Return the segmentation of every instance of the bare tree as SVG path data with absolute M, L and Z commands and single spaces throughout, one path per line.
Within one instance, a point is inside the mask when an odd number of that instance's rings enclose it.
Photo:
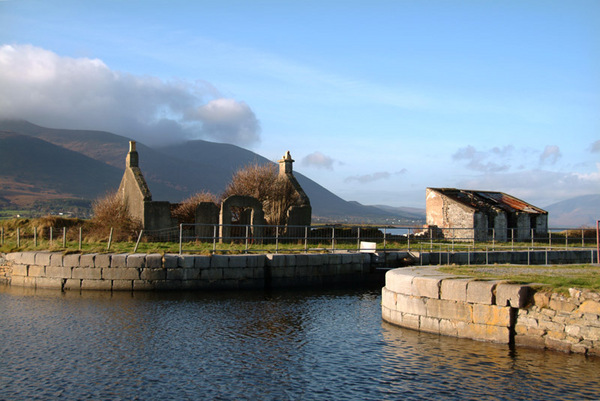
M 219 205 L 219 200 L 216 195 L 208 191 L 202 191 L 191 196 L 180 203 L 177 206 L 172 212 L 172 216 L 177 219 L 179 223 L 195 223 L 195 217 L 196 209 L 199 204 L 203 202 L 211 202 Z

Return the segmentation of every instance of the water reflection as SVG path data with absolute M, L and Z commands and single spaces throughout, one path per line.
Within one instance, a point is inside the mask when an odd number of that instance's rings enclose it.
M 335 400 L 356 399 L 592 399 L 600 397 L 600 360 L 552 352 L 524 349 L 512 350 L 505 346 L 437 336 L 397 328 L 381 321 L 379 290 L 341 291 L 296 291 L 225 293 L 111 293 L 99 292 L 69 293 L 0 287 L 0 334 L 4 340 L 0 344 L 0 399 L 84 398 L 127 399 L 331 399 Z

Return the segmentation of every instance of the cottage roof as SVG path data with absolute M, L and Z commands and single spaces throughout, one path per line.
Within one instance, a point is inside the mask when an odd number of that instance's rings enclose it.
M 500 210 L 511 213 L 522 212 L 533 214 L 547 214 L 548 212 L 508 194 L 502 192 L 490 191 L 470 190 L 451 188 L 428 188 L 450 198 L 466 206 L 479 210 Z

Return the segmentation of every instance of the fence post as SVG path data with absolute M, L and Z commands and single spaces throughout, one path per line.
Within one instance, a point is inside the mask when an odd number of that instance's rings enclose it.
M 182 249 L 183 233 L 183 223 L 180 223 L 179 230 L 179 255 L 183 254 L 182 253 Z
M 552 248 L 552 244 L 551 233 L 553 232 L 549 231 L 548 234 L 549 232 L 549 246 L 551 250 Z
M 20 247 L 20 229 L 21 228 L 17 227 L 17 247 Z
M 4 226 L 0 227 L 0 245 L 4 245 L 4 227 L 2 227 Z
M 597 263 L 600 264 L 600 220 L 597 220 L 596 235 L 597 233 Z
M 78 248 L 81 252 L 82 248 L 82 228 L 80 225 L 79 229 L 78 244 Z
M 143 229 L 141 229 L 136 242 L 136 244 L 133 252 L 136 253 L 138 248 L 138 246 L 142 237 L 143 233 Z M 81 230 L 80 228 L 80 232 L 81 234 Z
M 407 246 L 409 252 L 410 250 L 410 244 L 411 230 L 409 227 L 407 230 Z
M 66 227 L 63 227 L 63 248 L 66 248 Z
M 248 251 L 248 245 L 249 229 L 249 225 L 246 225 L 245 240 L 245 253 L 249 252 Z
M 495 228 L 492 228 L 492 248 L 494 252 L 495 250 Z
M 568 230 L 569 232 L 568 228 L 566 231 L 565 229 L 565 249 L 568 249 Z
M 335 227 L 332 227 L 332 237 L 331 241 L 332 251 L 333 253 L 335 250 Z
M 279 226 L 277 225 L 275 226 L 276 230 L 276 245 L 275 252 L 277 255 L 279 248 L 278 250 L 279 240 Z
M 386 249 L 386 238 L 387 230 L 384 226 L 383 239 L 383 248 L 385 252 Z
M 304 237 L 305 241 L 305 253 L 309 252 L 308 251 L 308 226 L 305 226 L 305 239 Z
M 533 249 L 534 245 L 534 237 L 535 233 L 534 229 L 531 229 L 531 246 Z
M 584 236 L 584 231 L 582 228 L 581 232 L 582 246 L 583 249 L 585 247 Z
M 511 228 L 511 251 L 514 251 L 514 228 Z
M 37 227 L 34 227 L 34 247 L 38 248 L 37 247 L 38 245 L 37 236 Z
M 113 227 L 111 227 L 110 231 L 109 238 L 107 246 L 107 251 L 110 250 L 111 242 L 112 244 L 113 231 Z
M 50 226 L 49 233 L 49 241 L 51 247 L 53 244 L 53 228 L 54 227 Z
M 360 233 L 361 227 L 359 226 L 357 230 L 357 251 L 361 250 L 360 249 Z
M 215 224 L 213 227 L 213 253 L 217 252 L 216 251 L 216 247 L 217 233 L 217 227 L 219 227 Z

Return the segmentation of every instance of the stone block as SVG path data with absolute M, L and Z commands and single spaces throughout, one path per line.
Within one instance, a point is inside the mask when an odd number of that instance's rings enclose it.
M 146 280 L 134 280 L 133 283 L 133 290 L 136 291 L 147 291 L 154 290 L 155 288 L 154 281 Z
M 183 280 L 184 278 L 184 269 L 182 268 L 168 268 L 166 269 L 167 275 L 166 274 L 167 280 Z
M 20 259 L 20 263 L 29 265 L 33 265 L 36 264 L 35 260 L 36 252 L 28 251 L 30 252 L 22 252 L 21 255 Z
M 392 310 L 396 310 L 396 293 L 393 292 L 387 289 L 387 287 L 383 287 L 382 290 L 382 302 L 381 300 L 382 306 L 383 306 Z
M 175 254 L 165 254 L 163 257 L 163 266 L 166 268 L 176 268 L 178 267 L 179 259 L 179 255 Z
M 63 280 L 59 278 L 37 277 L 35 279 L 35 288 L 57 289 L 62 289 Z
M 5 255 L 6 260 L 14 262 L 20 262 L 20 260 L 22 253 L 20 252 L 12 252 Z
M 198 268 L 203 269 L 209 268 L 211 264 L 211 257 L 209 256 L 195 256 L 195 262 L 194 267 Z
M 71 278 L 72 267 L 56 266 L 50 266 L 46 267 L 46 275 L 47 277 L 56 278 L 62 278 L 67 279 Z
M 538 323 L 538 327 L 547 331 L 552 331 L 559 332 L 564 331 L 565 327 L 565 324 L 546 320 L 540 320 Z
M 577 311 L 577 312 L 582 313 L 586 313 L 591 314 L 600 315 L 600 302 L 593 300 L 585 300 L 579 307 Z
M 35 264 L 45 266 L 50 266 L 51 253 L 49 252 L 37 252 L 35 258 Z
M 295 266 L 297 265 L 296 260 L 296 255 L 290 254 L 286 254 L 285 257 L 285 266 Z
M 341 254 L 341 264 L 348 264 L 352 263 L 352 259 L 353 255 L 348 253 L 349 254 Z
M 253 273 L 253 278 L 256 279 L 264 279 L 265 275 L 265 268 L 264 266 L 262 267 L 256 267 L 252 269 Z
M 440 297 L 440 287 L 442 279 L 438 277 L 417 277 L 419 276 L 413 278 L 412 283 L 412 294 L 415 296 L 428 297 L 426 298 L 439 299 Z
M 265 255 L 247 255 L 246 258 L 246 267 L 257 268 L 257 267 L 261 268 L 265 266 L 266 259 Z
M 565 352 L 570 352 L 572 344 L 567 341 L 546 336 L 544 339 L 545 343 L 545 347 L 549 349 Z
M 440 319 L 439 324 L 439 333 L 443 335 L 452 336 L 457 337 L 458 335 L 457 323 L 458 322 L 447 319 Z
M 147 268 L 142 268 L 140 272 L 140 279 L 144 281 L 155 280 L 164 280 L 166 279 L 166 275 L 167 269 L 159 268 L 153 268 L 145 267 Z
M 535 305 L 540 308 L 546 308 L 549 306 L 550 298 L 551 294 L 544 292 L 538 291 L 533 295 L 534 305 Z
M 246 255 L 230 255 L 229 258 L 228 262 L 228 266 L 232 268 L 243 268 L 247 266 L 247 259 Z
M 112 255 L 110 254 L 97 254 L 94 259 L 94 266 L 97 268 L 107 268 L 111 266 L 111 261 Z
M 387 322 L 391 323 L 395 323 L 391 321 L 391 309 L 388 308 L 384 305 L 382 305 L 382 319 Z
M 401 324 L 399 324 L 403 327 L 409 328 L 415 330 L 419 330 L 420 324 L 420 316 L 407 313 L 401 313 L 397 312 L 398 316 L 401 316 L 401 319 L 396 320 L 400 320 Z
M 484 324 L 496 326 L 509 327 L 511 326 L 511 316 L 510 307 L 503 307 L 495 305 L 472 304 L 473 316 L 473 322 L 479 324 Z
M 162 256 L 163 255 L 154 253 L 155 254 L 147 254 L 146 256 L 145 263 L 147 268 L 156 269 L 156 268 L 160 268 L 163 266 L 162 263 Z
M 441 299 L 465 302 L 467 301 L 467 286 L 471 279 L 445 279 L 441 281 L 440 296 Z
M 72 269 L 71 277 L 74 279 L 96 280 L 100 280 L 102 277 L 102 268 L 86 268 L 76 267 Z M 82 287 L 83 289 L 83 284 Z
M 108 260 L 105 266 L 96 266 L 96 258 L 97 254 L 82 254 L 80 257 L 79 266 L 82 267 L 109 267 L 110 265 L 110 258 L 108 258 Z M 104 256 L 108 256 L 110 255 L 106 255 Z
M 126 254 L 113 254 L 111 258 L 111 262 L 110 267 L 113 268 L 126 268 L 127 266 L 127 259 L 128 255 Z
M 68 267 L 79 267 L 80 265 L 80 259 L 81 255 L 79 254 L 68 254 L 63 257 L 63 266 Z
M 467 338 L 483 341 L 487 341 L 499 343 L 509 343 L 510 339 L 510 332 L 508 327 L 495 326 L 489 325 L 461 322 L 457 322 L 457 329 L 458 337 Z
M 211 281 L 222 280 L 223 278 L 223 269 L 221 268 L 210 268 L 208 269 L 202 269 L 201 272 L 201 279 Z
M 596 327 L 591 327 L 587 326 L 589 327 L 582 327 L 580 333 L 582 337 L 586 340 L 596 341 L 600 341 L 600 328 Z
M 112 280 L 112 288 L 111 286 L 112 291 L 132 291 L 133 289 L 133 281 L 135 280 Z
M 503 306 L 509 306 L 515 308 L 524 308 L 529 301 L 530 287 L 528 286 L 515 284 L 499 283 L 496 287 L 496 305 Z
M 110 291 L 112 288 L 112 280 L 88 279 L 81 279 L 81 290 L 95 290 Z
M 440 319 L 431 317 L 424 316 L 420 316 L 419 330 L 426 332 L 437 334 L 441 333 L 440 332 Z
M 30 287 L 34 288 L 35 286 L 35 279 L 37 279 L 33 277 L 21 276 L 13 276 L 11 279 L 11 286 L 26 287 Z
M 396 293 L 396 309 L 401 312 L 408 313 L 413 315 L 426 316 L 427 314 L 427 309 L 425 299 L 419 297 L 415 297 L 403 294 Z
M 322 254 L 307 254 L 307 265 L 312 266 L 319 266 L 323 264 L 324 264 L 324 258 Z
M 229 266 L 229 256 L 225 255 L 213 255 L 211 259 L 211 268 L 221 268 L 221 269 Z
M 53 253 L 51 254 L 50 265 L 53 266 L 63 266 L 63 254 L 59 253 Z
M 244 268 L 238 267 L 234 268 L 224 268 L 223 271 L 223 279 L 228 280 L 240 280 L 244 278 L 247 278 L 245 274 L 245 270 L 249 270 Z
M 427 316 L 432 317 L 459 321 L 470 322 L 472 321 L 472 304 L 461 302 L 446 300 L 427 299 L 426 304 Z
M 81 288 L 81 280 L 79 279 L 66 279 L 64 283 L 62 288 L 66 291 L 69 290 L 74 290 L 79 291 Z
M 552 298 L 551 299 L 549 303 L 549 308 L 558 312 L 571 312 L 578 308 L 577 307 L 574 303 L 567 300 Z
M 535 348 L 545 348 L 545 340 L 543 337 L 534 335 L 521 335 L 517 334 L 514 338 L 515 345 L 520 346 Z
M 45 266 L 30 265 L 29 267 L 27 275 L 30 277 L 43 277 L 46 275 L 45 270 Z
M 133 280 L 140 279 L 140 273 L 139 269 L 133 268 L 129 268 L 123 267 L 125 268 L 105 268 L 101 270 L 102 274 L 102 279 L 109 280 Z
M 408 295 L 412 295 L 412 285 L 413 275 L 403 273 L 401 269 L 395 269 L 387 271 L 385 275 L 385 279 L 386 287 L 391 291 L 401 294 Z
M 285 255 L 277 254 L 266 254 L 266 263 L 268 266 L 275 267 L 280 267 L 285 266 L 285 263 L 286 259 Z
M 195 265 L 195 257 L 191 255 L 182 255 L 178 256 L 178 267 L 183 268 L 193 268 Z
M 498 282 L 492 281 L 470 281 L 467 286 L 467 302 L 474 303 L 491 305 L 495 304 L 494 290 Z
M 28 276 L 28 265 L 16 264 L 12 266 L 12 275 L 13 277 L 18 276 Z
M 128 268 L 141 268 L 145 267 L 146 255 L 147 254 L 142 254 L 136 253 L 138 254 L 132 254 L 128 255 L 127 259 L 126 264 Z

